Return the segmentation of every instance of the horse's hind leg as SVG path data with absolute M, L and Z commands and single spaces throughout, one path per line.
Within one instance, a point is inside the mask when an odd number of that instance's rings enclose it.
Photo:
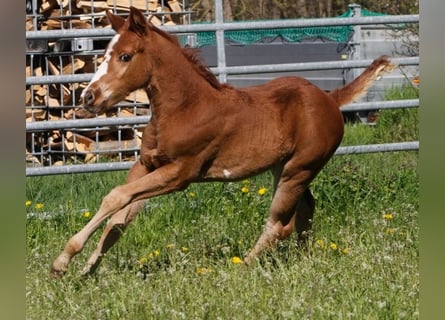
M 264 250 L 274 246 L 278 241 L 287 238 L 297 227 L 298 237 L 302 240 L 306 237 L 309 230 L 315 207 L 315 202 L 309 189 L 309 185 L 329 158 L 326 154 L 315 145 L 311 145 L 311 147 L 300 151 L 296 157 L 287 162 L 281 170 L 275 172 L 275 192 L 270 209 L 269 217 L 261 235 L 254 247 L 249 253 L 245 259 L 245 263 L 249 264 Z
M 248 264 L 254 260 L 262 251 L 271 247 L 275 246 L 278 241 L 286 238 L 292 233 L 295 228 L 298 208 L 310 208 L 300 200 L 305 196 L 308 183 L 312 180 L 314 173 L 310 171 L 301 171 L 292 178 L 286 177 L 279 180 L 271 205 L 269 217 L 262 233 L 256 244 L 245 259 L 245 262 Z M 304 221 L 310 210 L 302 210 L 303 216 L 299 213 L 298 218 Z
M 315 201 L 309 187 L 307 187 L 297 206 L 296 211 L 295 227 L 297 234 L 297 240 L 300 245 L 305 245 L 308 239 L 309 235 L 309 231 L 311 230 L 314 212 L 315 210 Z

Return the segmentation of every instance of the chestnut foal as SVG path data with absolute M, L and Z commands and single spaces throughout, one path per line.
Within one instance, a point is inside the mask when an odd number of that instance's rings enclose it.
M 103 62 L 81 96 L 84 107 L 90 112 L 101 113 L 120 101 L 135 89 L 144 88 L 150 100 L 152 116 L 143 133 L 140 157 L 130 170 L 125 184 L 116 187 L 104 198 L 98 211 L 82 230 L 70 238 L 62 252 L 52 264 L 51 273 L 56 278 L 65 273 L 73 256 L 80 252 L 91 235 L 106 219 L 110 218 L 96 248 L 83 270 L 83 274 L 92 273 L 98 266 L 102 257 L 119 238 L 127 226 L 142 208 L 146 199 L 185 189 L 191 182 L 230 181 L 244 179 L 268 170 L 274 173 L 274 195 L 266 225 L 256 244 L 245 258 L 245 263 L 250 263 L 263 251 L 289 236 L 296 229 L 299 240 L 304 240 L 314 213 L 315 203 L 309 188 L 310 183 L 331 157 L 342 140 L 344 125 L 340 106 L 351 102 L 366 90 L 378 76 L 394 67 L 385 56 L 378 58 L 354 81 L 328 94 L 306 80 L 298 77 L 281 77 L 262 85 L 239 89 L 218 82 L 209 69 L 200 63 L 195 51 L 189 48 L 181 48 L 176 38 L 150 24 L 140 11 L 132 7 L 127 20 L 107 12 L 107 16 L 116 34 L 108 44 Z

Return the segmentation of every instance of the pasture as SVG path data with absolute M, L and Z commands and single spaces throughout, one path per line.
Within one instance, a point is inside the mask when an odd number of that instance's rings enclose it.
M 83 251 L 73 259 L 71 268 L 64 278 L 55 281 L 49 277 L 50 264 L 71 235 L 82 228 L 98 208 L 102 198 L 110 189 L 124 180 L 126 172 L 116 172 L 27 178 L 26 193 L 26 319 L 322 319 L 415 319 L 419 317 L 419 240 L 418 213 L 419 207 L 418 152 L 396 152 L 356 155 L 334 156 L 312 184 L 316 208 L 308 249 L 304 252 L 296 248 L 294 236 L 281 243 L 277 249 L 262 255 L 258 261 L 248 267 L 239 262 L 255 243 L 267 216 L 271 199 L 272 177 L 267 173 L 248 180 L 230 183 L 196 184 L 181 192 L 149 200 L 143 211 L 105 258 L 94 276 L 81 279 L 80 272 L 101 233 L 95 233 Z M 388 110 L 381 112 L 376 125 L 347 124 L 343 145 L 418 140 L 418 109 L 405 110 Z M 414 89 L 389 91 L 387 99 L 410 98 L 417 94 Z

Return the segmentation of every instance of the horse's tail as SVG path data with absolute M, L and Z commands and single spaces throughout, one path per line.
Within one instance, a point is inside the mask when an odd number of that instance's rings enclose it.
M 370 66 L 359 76 L 350 83 L 342 87 L 336 89 L 330 92 L 330 96 L 336 100 L 340 107 L 343 105 L 350 103 L 358 98 L 365 93 L 373 82 L 375 80 L 383 74 L 389 72 L 394 69 L 396 65 L 390 63 L 389 57 L 384 55 L 374 60 Z

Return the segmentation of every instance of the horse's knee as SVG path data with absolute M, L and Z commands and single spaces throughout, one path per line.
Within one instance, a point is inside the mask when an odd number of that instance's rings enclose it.
M 104 207 L 105 210 L 109 212 L 114 212 L 119 210 L 126 206 L 130 201 L 132 199 L 124 193 L 123 190 L 123 186 L 118 186 L 113 189 L 103 198 L 101 206 Z

